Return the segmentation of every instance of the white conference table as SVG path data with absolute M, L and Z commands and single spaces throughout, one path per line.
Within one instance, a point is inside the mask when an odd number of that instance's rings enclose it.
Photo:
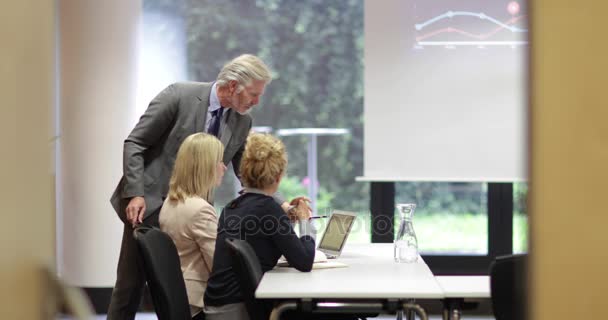
M 464 299 L 469 298 L 482 299 L 491 297 L 490 290 L 490 276 L 436 276 L 435 278 L 444 292 L 444 306 L 443 319 L 459 320 L 461 315 L 461 310 L 464 303 Z
M 489 276 L 435 276 L 436 279 L 443 291 L 445 298 L 490 298 L 490 280 Z
M 388 301 L 392 301 L 398 310 L 405 309 L 425 313 L 418 305 L 409 302 L 413 299 L 440 299 L 444 298 L 444 292 L 426 264 L 421 258 L 415 263 L 395 263 L 393 257 L 393 244 L 355 244 L 346 246 L 341 255 L 336 261 L 347 264 L 346 268 L 317 269 L 310 272 L 300 272 L 292 268 L 276 268 L 265 273 L 255 293 L 256 298 L 267 299 L 282 299 L 310 303 L 313 309 L 320 311 L 334 310 L 341 308 L 355 311 L 359 306 L 364 310 L 379 308 L 376 312 L 396 310 L 387 310 Z M 296 308 L 297 304 L 282 303 L 274 310 L 271 319 L 277 319 L 284 310 Z

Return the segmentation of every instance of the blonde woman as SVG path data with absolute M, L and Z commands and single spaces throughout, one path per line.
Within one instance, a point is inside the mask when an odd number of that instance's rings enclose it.
M 311 271 L 315 250 L 315 235 L 309 219 L 311 214 L 305 201 L 297 200 L 294 216 L 300 229 L 301 238 L 296 235 L 290 222 L 290 218 L 272 196 L 277 190 L 287 167 L 287 156 L 284 144 L 275 137 L 265 134 L 252 134 L 248 137 L 241 163 L 241 180 L 245 187 L 244 193 L 226 205 L 219 219 L 218 234 L 214 256 L 214 263 L 205 294 L 205 313 L 208 320 L 231 319 L 249 319 L 244 303 L 239 282 L 233 269 L 228 249 L 225 243 L 226 238 L 236 238 L 246 240 L 253 248 L 260 261 L 263 273 L 269 270 L 276 265 L 279 258 L 284 255 L 291 266 L 301 271 Z M 271 305 L 265 307 L 269 313 Z M 268 314 L 264 314 L 261 318 L 268 318 Z
M 194 319 L 205 319 L 202 310 L 204 306 L 203 297 L 213 263 L 217 230 L 217 215 L 211 204 L 215 187 L 219 185 L 226 169 L 222 159 L 224 148 L 220 141 L 212 135 L 201 133 L 197 133 L 187 137 L 178 150 L 167 196 L 161 209 L 159 220 L 161 230 L 167 233 L 173 240 L 177 249 L 185 282 L 192 315 Z

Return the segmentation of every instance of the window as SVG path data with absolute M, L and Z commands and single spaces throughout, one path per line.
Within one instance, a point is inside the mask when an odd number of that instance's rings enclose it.
M 415 203 L 417 207 L 414 216 L 413 224 L 418 240 L 420 250 L 422 254 L 485 255 L 488 251 L 487 183 L 415 182 L 402 182 L 396 184 L 395 203 Z M 395 228 L 399 228 L 400 216 L 395 215 Z
M 528 226 L 527 203 L 528 186 L 527 183 L 514 183 L 513 186 L 513 253 L 523 253 L 528 251 Z

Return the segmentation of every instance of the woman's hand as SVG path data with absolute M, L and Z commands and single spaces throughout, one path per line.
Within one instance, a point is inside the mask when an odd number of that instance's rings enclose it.
M 312 211 L 309 205 L 310 201 L 307 197 L 297 197 L 290 202 L 291 205 L 295 207 L 288 213 L 290 220 L 294 221 L 303 220 L 307 220 L 311 218 Z

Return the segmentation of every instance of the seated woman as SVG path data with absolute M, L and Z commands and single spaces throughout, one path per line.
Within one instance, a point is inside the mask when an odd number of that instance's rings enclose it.
M 202 310 L 204 306 L 203 297 L 213 262 L 217 229 L 217 215 L 211 203 L 214 189 L 220 183 L 226 168 L 222 160 L 224 148 L 220 141 L 212 135 L 201 133 L 197 133 L 187 137 L 179 148 L 171 178 L 168 196 L 161 209 L 159 219 L 160 228 L 170 236 L 176 245 L 186 286 L 191 313 L 194 319 L 205 319 Z
M 284 144 L 273 136 L 265 134 L 251 134 L 247 141 L 240 168 L 241 180 L 245 187 L 244 193 L 226 205 L 220 217 L 212 271 L 205 294 L 205 312 L 207 319 L 249 319 L 237 276 L 232 268 L 232 261 L 225 240 L 229 238 L 243 239 L 251 245 L 260 261 L 262 272 L 266 272 L 274 267 L 283 254 L 290 265 L 301 271 L 311 271 L 315 252 L 315 235 L 309 219 L 310 215 L 307 203 L 302 199 L 297 199 L 292 204 L 296 205 L 293 216 L 299 225 L 301 237 L 298 238 L 293 229 L 289 218 L 281 207 L 272 197 L 278 188 L 287 166 L 287 157 Z

